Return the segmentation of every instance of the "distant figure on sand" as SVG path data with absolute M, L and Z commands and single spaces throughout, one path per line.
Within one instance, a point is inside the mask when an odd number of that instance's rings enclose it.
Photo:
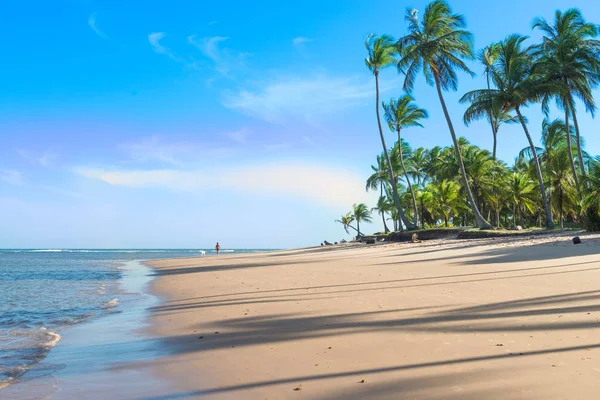
M 217 242 L 215 247 L 217 255 L 218 255 L 221 247 L 219 243 Z

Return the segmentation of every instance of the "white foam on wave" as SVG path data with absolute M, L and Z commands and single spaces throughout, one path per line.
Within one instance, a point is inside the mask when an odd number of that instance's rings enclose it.
M 72 250 L 62 249 L 38 249 L 34 250 L 30 250 L 30 252 L 72 252 Z
M 110 309 L 111 308 L 117 307 L 119 304 L 118 298 L 115 298 L 105 303 L 105 307 Z
M 45 333 L 48 338 L 48 341 L 42 344 L 43 347 L 50 348 L 55 347 L 61 339 L 61 335 L 57 334 L 59 333 L 51 332 L 50 331 Z

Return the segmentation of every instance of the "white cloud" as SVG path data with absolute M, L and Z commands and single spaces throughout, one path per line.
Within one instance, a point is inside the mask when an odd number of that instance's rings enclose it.
M 92 14 L 91 14 L 88 20 L 88 24 L 95 33 L 99 36 L 104 39 L 108 39 L 104 32 L 99 29 L 97 25 L 96 19 L 97 15 L 98 14 L 94 13 Z
M 220 146 L 216 146 L 210 142 L 188 141 L 169 141 L 154 135 L 155 136 L 146 137 L 134 142 L 123 143 L 119 145 L 120 149 L 127 153 L 128 157 L 135 162 L 156 162 L 180 166 L 191 163 L 193 164 L 210 159 L 219 159 L 228 156 L 235 152 L 234 147 Z M 226 133 L 223 135 L 238 135 L 238 139 L 242 139 L 245 132 L 243 128 L 242 130 L 236 132 Z
M 53 186 L 45 185 L 41 185 L 40 188 L 49 192 L 57 194 L 64 196 L 82 199 L 92 199 L 92 198 L 84 194 L 65 189 L 60 188 Z
M 295 37 L 292 41 L 294 47 L 298 48 L 303 46 L 307 43 L 312 42 L 312 39 L 300 36 L 301 37 Z
M 302 136 L 302 141 L 306 144 L 313 146 L 315 145 L 315 142 L 308 136 Z
M 38 164 L 43 167 L 48 168 L 52 166 L 57 158 L 58 158 L 58 154 L 51 150 L 47 150 L 39 154 L 34 153 L 26 150 L 17 150 L 18 154 L 25 159 L 35 164 Z
M 188 37 L 188 43 L 196 47 L 208 58 L 214 63 L 215 70 L 220 74 L 229 77 L 230 71 L 241 69 L 245 67 L 245 60 L 249 53 L 236 53 L 220 47 L 220 44 L 230 39 L 222 36 L 205 37 L 200 41 L 196 40 L 196 35 L 192 35 Z
M 222 134 L 227 137 L 233 141 L 239 144 L 247 144 L 248 140 L 249 130 L 246 128 L 242 128 L 236 131 L 223 133 L 225 134 Z
M 333 207 L 347 208 L 356 202 L 367 201 L 368 195 L 364 190 L 364 183 L 361 178 L 348 170 L 321 165 L 307 164 L 277 164 L 248 165 L 216 170 L 195 170 L 191 171 L 171 170 L 114 170 L 79 168 L 74 172 L 91 179 L 98 179 L 112 185 L 136 188 L 159 188 L 172 190 L 201 191 L 219 189 L 265 196 L 279 196 L 297 198 Z
M 166 56 L 177 62 L 183 61 L 178 57 L 168 48 L 159 43 L 167 35 L 163 32 L 155 32 L 148 35 L 148 40 L 153 49 L 157 54 L 161 54 Z
M 319 117 L 344 110 L 361 104 L 367 99 L 374 101 L 374 83 L 370 80 L 359 79 L 352 77 L 334 76 L 326 74 L 320 74 L 311 76 L 299 77 L 280 77 L 261 83 L 255 90 L 243 89 L 233 93 L 226 94 L 223 100 L 223 106 L 272 123 L 283 123 L 291 119 L 314 123 Z
M 0 169 L 0 181 L 13 185 L 24 185 L 24 180 L 23 175 L 21 171 L 10 169 Z

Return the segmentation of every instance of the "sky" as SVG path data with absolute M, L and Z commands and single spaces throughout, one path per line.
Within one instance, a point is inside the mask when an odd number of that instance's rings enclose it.
M 310 0 L 299 2 L 266 1 L 240 2 L 76 0 L 32 1 L 4 3 L 0 19 L 3 59 L 0 65 L 0 248 L 211 248 L 218 240 L 224 248 L 282 248 L 315 245 L 327 240 L 351 239 L 335 221 L 359 201 L 374 207 L 378 193 L 365 191 L 365 181 L 381 149 L 374 109 L 374 79 L 365 66 L 364 38 L 371 33 L 388 33 L 397 38 L 406 32 L 405 8 L 423 10 L 427 1 L 344 1 Z M 451 0 L 454 11 L 465 15 L 469 30 L 474 33 L 476 50 L 513 32 L 531 36 L 531 45 L 541 36 L 530 28 L 534 16 L 551 19 L 555 10 L 565 7 L 565 1 L 543 0 L 488 2 Z M 414 147 L 446 146 L 452 144 L 435 90 L 420 77 L 413 93 L 418 104 L 430 112 L 423 128 L 406 129 L 403 137 Z M 460 76 L 458 92 L 445 94 L 457 133 L 482 148 L 492 149 L 491 131 L 484 121 L 465 127 L 461 120 L 465 107 L 457 102 L 463 92 L 484 87 L 480 66 L 469 63 L 478 77 Z M 499 133 L 498 156 L 509 164 L 527 143 L 520 126 L 506 126 Z M 600 154 L 600 137 L 595 120 L 580 107 L 579 121 L 589 154 Z M 402 95 L 402 76 L 393 68 L 381 72 L 381 100 Z M 534 141 L 539 144 L 542 113 L 538 105 L 524 109 Z M 600 23 L 600 3 L 590 0 L 573 0 L 567 5 L 580 8 L 587 18 Z M 363 226 L 367 232 L 382 230 L 381 218 L 374 218 L 374 224 Z M 387 132 L 389 145 L 395 136 Z M 555 109 L 551 118 L 561 117 Z

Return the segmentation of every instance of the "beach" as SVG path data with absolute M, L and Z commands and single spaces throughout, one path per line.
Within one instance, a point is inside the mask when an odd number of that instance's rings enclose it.
M 600 386 L 600 234 L 580 234 L 583 243 L 574 246 L 571 232 L 533 237 L 368 245 L 354 244 L 252 254 L 161 260 L 147 263 L 157 273 L 150 289 L 163 301 L 150 309 L 150 333 L 169 349 L 169 354 L 150 361 L 153 374 L 169 381 L 174 389 L 168 396 L 158 395 L 151 399 L 400 399 L 590 399 Z

